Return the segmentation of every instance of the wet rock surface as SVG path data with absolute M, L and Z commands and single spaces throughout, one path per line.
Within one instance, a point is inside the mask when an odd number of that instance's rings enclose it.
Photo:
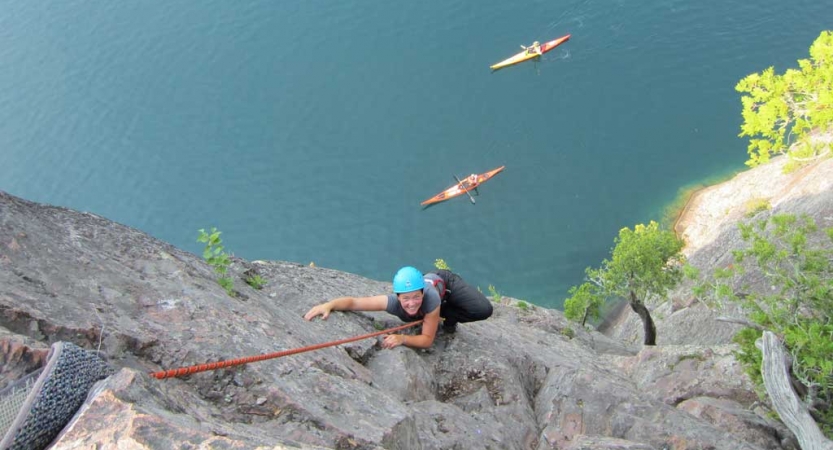
M 748 434 L 767 423 L 749 411 L 756 397 L 726 348 L 653 349 L 649 352 L 567 322 L 558 311 L 523 307 L 509 297 L 495 304 L 495 314 L 487 321 L 459 325 L 457 334 L 440 334 L 431 350 L 381 349 L 376 338 L 279 358 L 167 380 L 151 379 L 149 372 L 280 351 L 366 334 L 401 323 L 385 313 L 333 313 L 327 321 L 304 322 L 302 314 L 317 303 L 342 295 L 373 295 L 389 291 L 390 284 L 328 269 L 286 262 L 233 260 L 231 270 L 237 295 L 231 298 L 217 283 L 212 269 L 197 256 L 96 215 L 33 203 L 0 192 L 0 346 L 4 377 L 34 371 L 40 354 L 54 341 L 68 341 L 85 348 L 100 348 L 118 373 L 98 383 L 74 419 L 55 442 L 53 448 L 197 448 L 466 449 L 786 449 L 778 439 L 760 440 Z M 249 287 L 241 278 L 254 269 L 268 283 L 261 291 Z

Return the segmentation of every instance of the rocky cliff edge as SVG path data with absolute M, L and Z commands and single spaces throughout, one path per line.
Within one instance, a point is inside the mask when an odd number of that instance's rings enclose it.
M 683 251 L 691 265 L 699 269 L 702 274 L 710 274 L 717 268 L 724 268 L 733 263 L 732 250 L 745 246 L 738 229 L 738 223 L 758 220 L 777 214 L 806 215 L 814 219 L 820 229 L 833 227 L 833 158 L 825 159 L 788 174 L 782 173 L 786 158 L 778 157 L 769 164 L 743 172 L 726 182 L 706 188 L 693 196 L 677 223 L 676 232 L 687 243 Z M 691 296 L 691 283 L 684 283 L 669 296 L 670 301 L 659 305 L 650 305 L 657 327 L 657 344 L 664 345 L 694 344 L 701 345 L 719 345 L 729 343 L 741 325 L 714 320 L 719 316 L 743 317 L 741 311 L 731 308 L 716 314 Z M 616 324 L 604 333 L 617 340 L 632 343 L 642 342 L 642 322 L 625 307 L 616 318 L 610 320 Z M 738 282 L 760 290 L 767 288 L 766 281 L 758 273 L 748 273 Z
M 422 352 L 402 347 L 383 351 L 375 338 L 300 354 L 167 380 L 151 379 L 149 372 L 285 350 L 360 335 L 399 324 L 395 318 L 382 313 L 334 313 L 328 321 L 305 322 L 301 315 L 316 303 L 341 295 L 371 295 L 388 291 L 391 285 L 342 272 L 286 262 L 233 260 L 232 269 L 237 296 L 227 295 L 204 260 L 136 230 L 92 214 L 34 203 L 0 191 L 0 389 L 43 364 L 50 342 L 67 341 L 88 349 L 99 349 L 118 372 L 95 385 L 83 406 L 50 447 L 56 449 L 98 448 L 165 449 L 175 448 L 260 449 L 305 448 L 354 449 L 712 449 L 739 450 L 795 448 L 790 433 L 755 407 L 756 393 L 731 354 L 731 345 L 668 345 L 642 350 L 567 322 L 558 310 L 524 309 L 508 297 L 495 305 L 495 315 L 487 321 L 460 325 L 457 334 L 439 336 L 432 349 Z M 244 271 L 256 271 L 268 282 L 263 290 L 254 290 L 240 280 Z

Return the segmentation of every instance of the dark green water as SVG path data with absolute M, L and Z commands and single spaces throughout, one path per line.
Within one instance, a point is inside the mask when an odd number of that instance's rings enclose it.
M 310 262 L 386 281 L 401 264 L 429 268 L 440 257 L 473 283 L 545 306 L 559 307 L 568 287 L 581 281 L 584 267 L 598 264 L 608 253 L 619 228 L 658 218 L 681 186 L 744 167 L 746 142 L 738 138 L 741 102 L 733 87 L 741 77 L 774 64 L 779 72 L 794 65 L 833 16 L 833 4 L 819 1 L 702 2 L 552 1 L 426 1 L 422 2 L 276 1 L 15 2 L 0 0 L 0 189 L 28 199 L 92 212 L 131 226 L 199 254 L 195 230 L 215 226 L 223 231 L 227 250 L 245 258 Z M 476 206 L 462 197 L 424 210 L 418 203 L 453 184 L 453 178 L 502 166 L 507 170 L 481 187 Z M 535 62 L 491 73 L 488 66 L 517 52 L 520 44 L 552 39 L 570 33 L 573 39 Z

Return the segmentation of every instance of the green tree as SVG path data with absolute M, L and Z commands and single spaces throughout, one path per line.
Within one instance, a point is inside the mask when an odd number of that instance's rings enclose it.
M 599 286 L 591 282 L 586 282 L 578 286 L 571 287 L 568 292 L 571 296 L 564 301 L 565 315 L 568 319 L 580 321 L 583 327 L 588 319 L 600 319 L 601 308 L 605 302 L 604 296 L 600 295 Z M 586 270 L 587 278 L 591 280 L 599 280 L 598 271 L 587 268 Z
M 598 309 L 610 298 L 626 298 L 634 312 L 638 314 L 644 325 L 644 345 L 656 345 L 656 327 L 646 306 L 646 302 L 653 299 L 665 299 L 667 292 L 678 284 L 683 276 L 681 251 L 683 243 L 673 232 L 661 229 L 657 222 L 651 221 L 648 225 L 640 224 L 631 229 L 623 228 L 615 240 L 610 259 L 605 259 L 599 269 L 587 269 L 588 281 L 578 287 L 570 288 L 571 297 L 565 300 L 565 315 L 574 320 L 586 320 L 587 316 L 598 315 Z
M 751 323 L 734 337 L 741 349 L 738 358 L 744 365 L 752 379 L 760 386 L 762 382 L 761 373 L 761 355 L 754 343 L 766 329 L 781 337 L 793 359 L 791 374 L 810 412 L 828 436 L 833 434 L 833 305 L 833 228 L 820 231 L 810 216 L 777 215 L 767 219 L 738 225 L 746 247 L 733 251 L 734 263 L 727 268 L 717 270 L 694 291 L 699 297 L 718 307 L 728 301 L 742 306 Z M 761 288 L 739 285 L 739 276 L 745 273 L 762 276 L 766 281 Z
M 770 67 L 762 72 L 749 75 L 737 84 L 736 90 L 747 95 L 742 96 L 743 115 L 740 137 L 750 136 L 748 151 L 750 159 L 745 163 L 751 167 L 768 162 L 772 155 L 785 154 L 792 160 L 785 169 L 791 170 L 801 163 L 830 153 L 833 136 L 833 58 L 833 33 L 824 30 L 810 48 L 810 59 L 798 60 L 799 69 L 789 69 L 782 75 L 775 74 L 774 68 Z

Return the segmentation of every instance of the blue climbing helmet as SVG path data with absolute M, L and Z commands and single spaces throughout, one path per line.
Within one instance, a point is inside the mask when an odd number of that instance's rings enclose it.
M 409 265 L 398 270 L 393 279 L 393 289 L 394 293 L 405 293 L 423 289 L 424 285 L 423 274 L 417 269 Z

